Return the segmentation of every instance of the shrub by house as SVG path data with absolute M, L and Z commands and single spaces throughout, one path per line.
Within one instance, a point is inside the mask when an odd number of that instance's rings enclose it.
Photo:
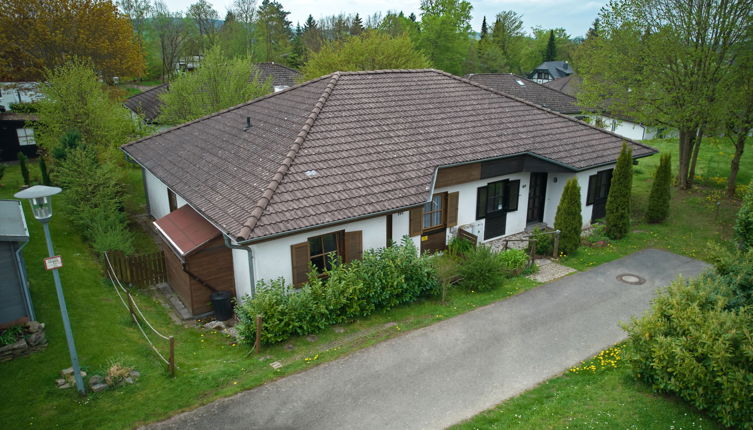
M 575 252 L 580 244 L 580 234 L 582 229 L 581 196 L 580 186 L 578 184 L 577 179 L 571 178 L 565 185 L 561 199 L 556 212 L 554 227 L 561 232 L 559 246 L 560 252 L 567 254 Z
M 612 180 L 608 196 L 606 208 L 606 215 L 607 235 L 612 239 L 620 239 L 626 236 L 630 228 L 630 202 L 632 186 L 632 149 L 623 143 L 622 149 L 613 172 Z
M 645 217 L 647 222 L 652 223 L 661 223 L 668 217 L 669 211 L 669 206 L 671 195 L 671 154 L 662 154 L 659 165 L 654 176 L 654 180 L 650 191 L 648 205 Z

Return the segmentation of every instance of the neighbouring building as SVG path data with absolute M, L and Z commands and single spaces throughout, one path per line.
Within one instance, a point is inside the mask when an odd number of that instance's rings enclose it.
M 260 73 L 261 80 L 265 80 L 271 77 L 273 89 L 276 92 L 295 85 L 301 77 L 301 73 L 298 71 L 289 67 L 273 62 L 264 62 L 262 63 L 256 63 L 254 66 Z
M 0 269 L 0 320 L 0 328 L 21 324 L 35 320 L 34 311 L 29 290 L 28 280 L 22 250 L 29 240 L 29 233 L 21 205 L 21 201 L 15 200 L 0 200 Z
M 546 61 L 537 66 L 527 77 L 538 83 L 545 83 L 552 80 L 568 76 L 574 73 L 573 69 L 567 61 Z
M 510 95 L 437 70 L 394 70 L 334 73 L 249 102 L 123 146 L 125 153 L 143 168 L 149 210 L 167 247 L 175 258 L 175 272 L 182 270 L 182 260 L 206 246 L 219 251 L 224 244 L 231 252 L 214 257 L 233 278 L 209 283 L 216 289 L 234 289 L 236 296 L 252 295 L 259 279 L 282 278 L 294 285 L 304 284 L 309 263 L 321 269 L 332 252 L 347 260 L 359 258 L 364 250 L 384 246 L 408 236 L 422 252 L 441 250 L 460 227 L 488 241 L 524 231 L 530 223 L 552 224 L 565 182 L 575 177 L 581 185 L 584 225 L 603 215 L 611 171 L 626 139 Z M 657 150 L 629 140 L 635 158 L 653 155 Z M 183 273 L 169 274 L 170 284 L 189 285 Z M 172 222 L 183 227 L 171 230 L 162 226 Z
M 38 90 L 39 82 L 0 82 L 0 161 L 10 161 L 17 160 L 17 155 L 20 151 L 29 157 L 35 157 L 38 152 L 32 123 L 37 119 L 36 114 L 25 111 L 12 111 L 14 105 L 31 103 L 40 99 L 42 95 Z

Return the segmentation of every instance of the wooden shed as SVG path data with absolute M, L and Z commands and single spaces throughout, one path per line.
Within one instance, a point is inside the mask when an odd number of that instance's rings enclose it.
M 225 246 L 221 232 L 189 206 L 185 205 L 154 222 L 156 228 L 163 240 L 162 246 L 164 251 L 168 283 L 193 316 L 204 314 L 212 311 L 210 296 L 213 291 L 229 291 L 234 297 L 235 291 L 232 251 Z
M 0 328 L 24 323 L 35 318 L 26 275 L 26 269 L 21 251 L 30 238 L 20 200 L 0 200 Z

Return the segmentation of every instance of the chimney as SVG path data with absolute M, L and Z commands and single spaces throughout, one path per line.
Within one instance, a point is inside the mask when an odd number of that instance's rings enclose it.
M 250 117 L 248 115 L 246 118 L 246 126 L 244 127 L 244 131 L 248 131 L 252 126 Z

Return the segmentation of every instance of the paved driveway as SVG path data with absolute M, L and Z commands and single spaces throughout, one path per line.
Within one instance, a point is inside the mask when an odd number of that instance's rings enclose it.
M 318 367 L 201 407 L 152 426 L 161 429 L 439 429 L 466 419 L 555 375 L 627 337 L 618 324 L 646 310 L 657 288 L 668 285 L 677 275 L 695 276 L 708 266 L 703 262 L 650 248 L 582 273 L 577 273 L 511 298 L 407 334 Z M 617 281 L 616 276 L 627 273 L 634 274 L 647 280 L 643 285 L 633 285 Z

